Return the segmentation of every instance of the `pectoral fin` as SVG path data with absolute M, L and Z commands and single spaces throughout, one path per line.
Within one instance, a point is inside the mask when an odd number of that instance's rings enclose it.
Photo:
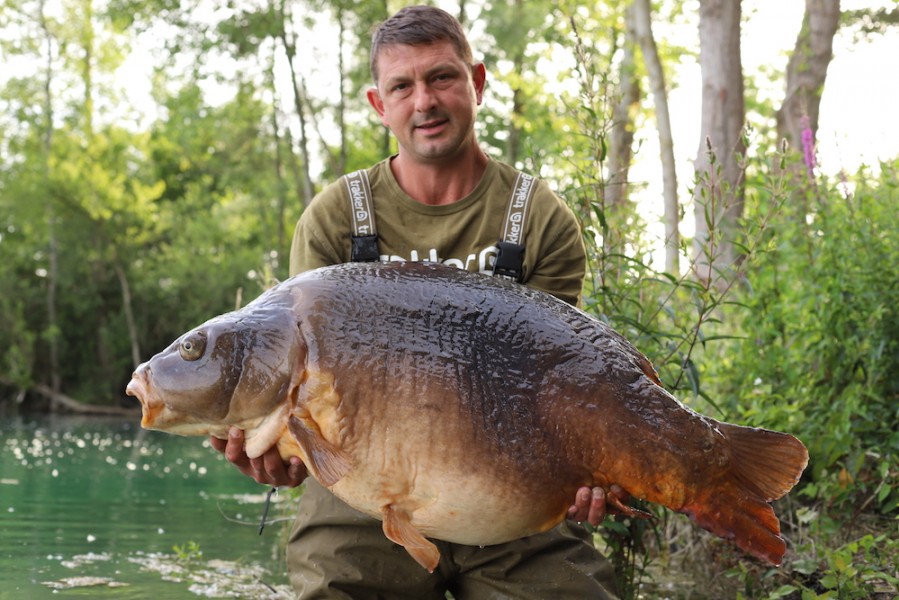
M 289 430 L 306 454 L 307 461 L 305 461 L 311 472 L 323 486 L 330 487 L 343 477 L 350 469 L 352 465 L 350 458 L 346 453 L 323 438 L 317 429 L 310 426 L 301 419 L 291 415 L 289 422 Z
M 440 555 L 439 551 L 435 545 L 424 537 L 411 523 L 409 514 L 405 511 L 397 508 L 392 505 L 388 505 L 382 508 L 384 533 L 388 539 L 404 547 L 413 558 L 430 572 L 433 572 L 439 563 Z

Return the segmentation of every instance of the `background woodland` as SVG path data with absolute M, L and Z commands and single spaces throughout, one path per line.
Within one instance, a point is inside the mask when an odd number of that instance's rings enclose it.
M 797 491 L 778 505 L 790 549 L 785 567 L 767 571 L 662 512 L 656 523 L 611 521 L 597 533 L 616 559 L 628 597 L 654 597 L 651 586 L 689 572 L 692 585 L 674 585 L 673 597 L 818 598 L 896 598 L 899 575 L 899 335 L 899 156 L 834 176 L 820 172 L 814 147 L 823 95 L 841 93 L 826 82 L 835 36 L 850 35 L 861 45 L 895 27 L 899 8 L 849 10 L 837 0 L 808 0 L 793 51 L 763 76 L 782 82 L 782 98 L 767 101 L 742 68 L 741 25 L 747 19 L 739 0 L 614 0 L 590 4 L 558 0 L 464 0 L 440 5 L 460 17 L 489 72 L 488 95 L 480 117 L 479 137 L 490 154 L 549 180 L 579 216 L 591 258 L 584 307 L 629 337 L 654 362 L 668 388 L 695 409 L 721 419 L 789 431 L 809 445 L 812 461 Z M 401 7 L 401 2 L 300 0 L 180 2 L 176 0 L 0 0 L 0 414 L 24 411 L 118 412 L 134 406 L 122 393 L 133 368 L 192 326 L 249 301 L 287 273 L 287 253 L 295 222 L 317 190 L 343 173 L 370 165 L 396 150 L 366 102 L 369 27 Z M 697 60 L 702 71 L 701 126 L 690 141 L 696 148 L 692 181 L 678 181 L 668 98 L 676 63 Z M 657 136 L 659 197 L 645 197 L 646 185 L 630 175 L 645 135 Z M 659 224 L 647 219 L 648 204 L 664 216 Z M 676 27 L 690 35 L 659 35 Z

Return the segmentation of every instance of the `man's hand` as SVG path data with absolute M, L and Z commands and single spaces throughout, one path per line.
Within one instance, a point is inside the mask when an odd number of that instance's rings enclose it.
M 275 487 L 295 487 L 304 481 L 308 474 L 304 464 L 299 457 L 291 457 L 289 463 L 285 463 L 281 457 L 276 447 L 272 447 L 259 457 L 251 459 L 247 456 L 244 447 L 244 431 L 238 428 L 230 427 L 228 439 L 224 440 L 211 436 L 210 443 L 214 449 L 224 454 L 227 460 L 236 466 L 240 472 L 252 478 L 259 483 Z
M 602 487 L 589 488 L 585 486 L 578 489 L 575 500 L 575 504 L 568 509 L 568 518 L 580 522 L 586 521 L 595 526 L 599 526 L 608 514 L 623 514 L 621 508 L 630 497 L 619 485 L 612 485 L 607 493 Z

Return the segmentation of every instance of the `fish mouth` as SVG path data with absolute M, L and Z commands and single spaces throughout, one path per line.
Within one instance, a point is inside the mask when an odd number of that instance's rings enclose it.
M 142 410 L 142 415 L 141 426 L 148 429 L 152 428 L 159 413 L 164 407 L 163 402 L 152 402 L 148 393 L 149 383 L 146 369 L 142 365 L 133 373 L 132 378 L 126 387 L 125 391 L 126 395 L 134 397 L 140 402 Z
M 163 431 L 173 434 L 186 436 L 211 434 L 222 439 L 227 439 L 228 425 L 226 424 L 216 427 L 169 408 L 158 391 L 154 390 L 150 375 L 150 369 L 142 364 L 134 373 L 125 390 L 126 395 L 134 397 L 140 402 L 142 411 L 141 427 L 145 429 Z
M 131 380 L 126 387 L 125 391 L 126 395 L 136 397 L 143 405 L 143 399 L 145 392 L 145 386 L 143 381 L 139 377 L 138 373 L 136 371 L 132 376 Z
M 145 371 L 141 366 L 132 374 L 132 378 L 126 387 L 125 391 L 126 395 L 137 398 L 140 402 L 142 407 L 146 405 L 147 389 L 147 379 Z

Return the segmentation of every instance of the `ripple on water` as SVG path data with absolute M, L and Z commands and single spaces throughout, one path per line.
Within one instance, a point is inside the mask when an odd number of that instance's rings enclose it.
M 258 566 L 267 568 L 265 582 L 275 588 L 286 583 L 280 529 L 285 523 L 269 526 L 262 537 L 256 535 L 266 489 L 241 476 L 201 439 L 176 437 L 140 430 L 134 423 L 94 418 L 57 418 L 50 421 L 0 420 L 0 571 L 0 598 L 56 598 L 94 582 L 88 596 L 116 598 L 195 597 L 226 586 L 222 573 L 207 582 L 191 579 L 176 583 L 167 581 L 150 564 L 177 563 L 173 548 L 194 542 L 203 554 L 203 561 L 230 561 L 245 567 Z M 292 512 L 292 499 L 284 494 L 275 497 L 271 516 Z M 63 582 L 71 587 L 54 590 L 43 582 Z M 244 597 L 269 598 L 264 590 Z M 128 587 L 112 587 L 120 582 Z M 201 570 L 218 572 L 205 566 Z

